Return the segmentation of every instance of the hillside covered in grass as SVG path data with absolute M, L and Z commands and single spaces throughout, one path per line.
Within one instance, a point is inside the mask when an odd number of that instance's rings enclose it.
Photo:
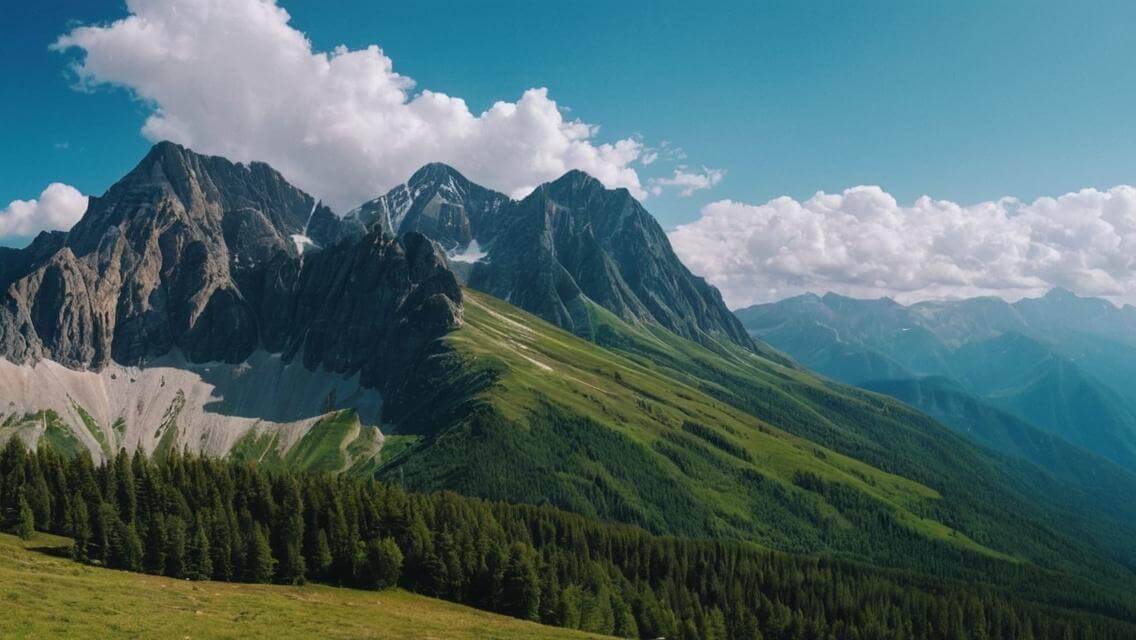
M 0 616 L 0 638 L 132 638 L 183 637 L 199 639 L 242 637 L 279 640 L 304 638 L 400 640 L 408 638 L 438 639 L 553 640 L 599 638 L 595 635 L 518 620 L 398 590 L 372 592 L 310 584 L 301 587 L 188 581 L 88 566 L 47 554 L 70 545 L 69 539 L 39 533 L 28 541 L 0 533 L 0 599 L 4 604 L 4 614 Z
M 656 533 L 746 539 L 787 551 L 836 554 L 886 565 L 973 578 L 985 576 L 987 563 L 1032 563 L 1130 589 L 1135 577 L 1125 566 L 1132 552 L 1122 543 L 1136 531 L 1129 515 L 1082 504 L 1076 491 L 1032 468 L 976 447 L 943 426 L 895 401 L 818 378 L 771 353 L 754 352 L 729 343 L 701 346 L 660 328 L 626 323 L 594 305 L 595 343 L 574 336 L 490 296 L 465 290 L 465 324 L 445 338 L 455 354 L 433 383 L 441 400 L 427 419 L 398 426 L 410 440 L 396 456 L 384 457 L 379 475 L 420 490 L 449 489 L 482 497 L 553 505 L 591 516 L 636 524 Z

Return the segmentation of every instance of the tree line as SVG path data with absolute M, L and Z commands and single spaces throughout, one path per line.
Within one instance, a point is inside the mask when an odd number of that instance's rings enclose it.
M 44 444 L 32 452 L 13 437 L 0 452 L 0 525 L 26 538 L 36 530 L 70 536 L 74 560 L 108 567 L 188 579 L 290 584 L 312 581 L 375 590 L 394 586 L 520 618 L 625 637 L 701 639 L 832 640 L 1092 639 L 1136 637 L 1132 616 L 1121 619 L 1016 598 L 992 588 L 948 582 L 839 560 L 788 555 L 739 542 L 659 537 L 632 526 L 601 522 L 552 508 L 482 501 L 447 492 L 420 494 L 368 479 L 272 470 L 174 451 L 155 459 L 123 452 L 97 467 L 86 452 L 68 458 Z

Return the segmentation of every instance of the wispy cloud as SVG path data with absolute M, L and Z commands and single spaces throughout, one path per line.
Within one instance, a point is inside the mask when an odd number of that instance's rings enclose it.
M 645 166 L 651 165 L 658 161 L 671 162 L 681 162 L 687 158 L 687 154 L 682 148 L 675 145 L 669 141 L 664 140 L 656 146 L 645 146 L 642 150 L 639 160 L 640 163 Z
M 674 169 L 673 176 L 666 178 L 653 178 L 648 181 L 651 193 L 659 196 L 665 189 L 672 188 L 677 189 L 682 196 L 689 197 L 697 191 L 711 188 L 717 185 L 723 178 L 725 174 L 724 170 L 703 167 L 699 170 L 688 170 L 683 164 Z

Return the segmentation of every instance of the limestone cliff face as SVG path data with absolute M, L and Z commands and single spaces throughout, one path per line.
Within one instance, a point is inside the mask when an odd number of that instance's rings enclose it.
M 172 143 L 160 143 L 126 176 L 101 197 L 93 198 L 84 218 L 67 234 L 44 234 L 25 249 L 0 253 L 0 356 L 18 364 L 47 358 L 72 368 L 99 370 L 110 364 L 139 365 L 177 349 L 191 362 L 242 362 L 259 348 L 301 360 L 307 368 L 361 376 L 365 384 L 383 390 L 437 339 L 461 323 L 461 291 L 442 254 L 420 234 L 396 239 L 377 228 L 365 234 L 337 232 L 338 218 L 265 164 L 237 165 L 222 158 L 201 156 Z M 320 220 L 326 236 L 343 240 L 316 252 L 302 241 L 311 220 Z

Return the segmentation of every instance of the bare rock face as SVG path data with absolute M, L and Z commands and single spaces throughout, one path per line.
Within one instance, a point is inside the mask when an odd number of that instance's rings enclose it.
M 365 234 L 344 231 L 338 218 L 265 164 L 237 165 L 221 158 L 201 156 L 172 143 L 160 143 L 126 176 L 101 197 L 92 199 L 84 218 L 68 233 L 43 234 L 27 248 L 0 253 L 0 355 L 17 364 L 46 358 L 72 368 L 99 370 L 111 363 L 138 365 L 178 349 L 190 362 L 242 362 L 259 348 L 301 359 L 307 368 L 361 375 L 366 383 L 380 389 L 397 378 L 398 366 L 407 366 L 438 338 L 461 323 L 461 292 L 457 281 L 446 268 L 444 256 L 422 236 L 408 235 L 397 241 L 379 229 Z M 322 237 L 337 241 L 312 253 L 306 232 L 311 221 L 320 221 Z
M 483 245 L 488 245 L 490 259 L 475 264 L 469 279 L 471 286 L 508 299 L 577 333 L 594 336 L 591 315 L 582 309 L 583 296 L 628 321 L 656 323 L 696 342 L 723 339 L 751 347 L 751 339 L 725 305 L 716 289 L 691 273 L 675 255 L 661 226 L 626 189 L 607 190 L 595 178 L 574 170 L 554 182 L 539 186 L 532 194 L 508 209 L 485 229 Z
M 405 184 L 397 186 L 386 194 L 366 203 L 345 216 L 346 225 L 362 229 L 378 227 L 394 234 L 416 232 L 424 234 L 448 249 L 467 246 L 481 229 L 493 224 L 500 212 L 513 203 L 507 196 L 472 183 L 453 168 L 441 163 L 431 163 L 416 171 Z
M 453 168 L 435 162 L 420 169 L 404 184 L 348 214 L 339 230 L 358 235 L 366 228 L 380 228 L 400 234 L 419 231 L 450 250 L 454 268 L 460 267 L 471 287 L 490 293 L 580 335 L 595 339 L 596 331 L 585 301 L 590 300 L 631 322 L 655 323 L 695 341 L 729 340 L 748 347 L 754 343 L 711 285 L 690 273 L 674 253 L 662 227 L 625 189 L 608 190 L 584 172 L 572 171 L 556 181 L 541 186 L 519 202 L 470 182 Z M 470 246 L 481 247 L 486 256 L 469 255 Z

